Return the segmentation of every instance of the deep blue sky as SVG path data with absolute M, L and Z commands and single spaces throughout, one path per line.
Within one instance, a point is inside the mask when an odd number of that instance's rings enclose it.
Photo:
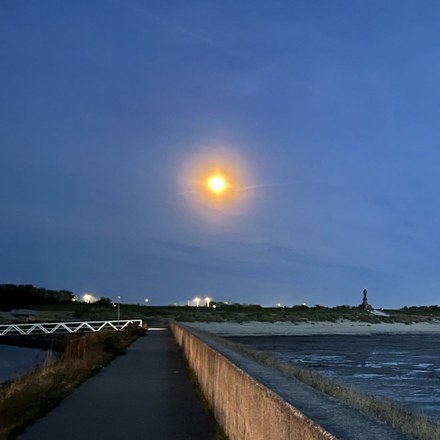
M 148 297 L 152 304 L 183 303 L 197 295 L 239 303 L 332 305 L 361 303 L 363 287 L 368 289 L 370 302 L 377 308 L 439 303 L 440 147 L 439 111 L 440 85 L 440 6 L 437 1 L 372 0 L 358 1 L 149 1 L 133 0 L 41 1 L 5 0 L 0 3 L 0 283 L 27 283 L 54 289 L 63 288 L 137 303 Z M 198 194 L 197 171 L 201 162 L 233 167 L 236 204 L 209 201 Z

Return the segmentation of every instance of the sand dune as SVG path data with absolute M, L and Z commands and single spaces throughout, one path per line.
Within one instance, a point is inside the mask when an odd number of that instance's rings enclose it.
M 351 335 L 366 334 L 391 333 L 440 333 L 440 320 L 434 320 L 429 323 L 415 323 L 411 324 L 395 323 L 383 323 L 371 324 L 366 322 L 362 322 L 343 320 L 336 322 L 309 322 L 303 323 L 281 322 L 268 323 L 258 322 L 247 322 L 243 323 L 231 322 L 196 322 L 189 324 L 190 326 L 211 332 L 219 335 L 230 336 L 275 335 L 314 335 L 318 334 Z

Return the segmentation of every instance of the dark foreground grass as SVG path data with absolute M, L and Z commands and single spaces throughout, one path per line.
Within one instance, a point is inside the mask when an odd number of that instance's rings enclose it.
M 140 327 L 132 326 L 120 332 L 109 331 L 71 336 L 66 339 L 65 349 L 61 355 L 49 354 L 43 365 L 29 372 L 4 383 L 0 387 L 0 440 L 6 440 L 13 439 L 24 430 L 24 428 L 51 410 L 78 385 L 97 372 L 117 356 L 124 353 L 127 347 L 144 332 Z
M 267 353 L 258 351 L 250 348 L 242 344 L 238 344 L 227 341 L 228 344 L 233 344 L 241 351 L 261 362 L 280 371 L 287 376 L 294 377 L 306 384 L 326 394 L 331 396 L 344 403 L 399 430 L 404 433 L 421 440 L 436 440 L 440 439 L 440 425 L 433 422 L 421 414 L 418 414 L 407 411 L 392 401 L 372 395 L 353 387 L 322 376 L 314 372 L 309 369 L 279 360 Z

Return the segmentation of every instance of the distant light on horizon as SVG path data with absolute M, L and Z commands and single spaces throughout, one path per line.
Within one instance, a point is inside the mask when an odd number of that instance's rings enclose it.
M 98 300 L 95 296 L 89 293 L 84 293 L 81 298 L 82 298 L 82 302 L 84 302 L 88 304 L 95 302 Z
M 211 301 L 214 300 L 210 297 L 206 296 L 202 298 L 197 296 L 190 300 L 188 300 L 188 306 L 197 307 L 210 307 Z

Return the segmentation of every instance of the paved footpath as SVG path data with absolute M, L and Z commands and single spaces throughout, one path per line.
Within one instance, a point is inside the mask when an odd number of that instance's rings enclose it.
M 56 408 L 45 417 L 30 427 L 18 438 L 22 440 L 78 440 L 111 439 L 192 440 L 210 440 L 215 438 L 216 424 L 205 410 L 184 369 L 184 363 L 169 330 L 151 331 L 147 335 L 134 342 L 128 350 L 126 355 L 117 358 L 99 373 L 81 385 Z

